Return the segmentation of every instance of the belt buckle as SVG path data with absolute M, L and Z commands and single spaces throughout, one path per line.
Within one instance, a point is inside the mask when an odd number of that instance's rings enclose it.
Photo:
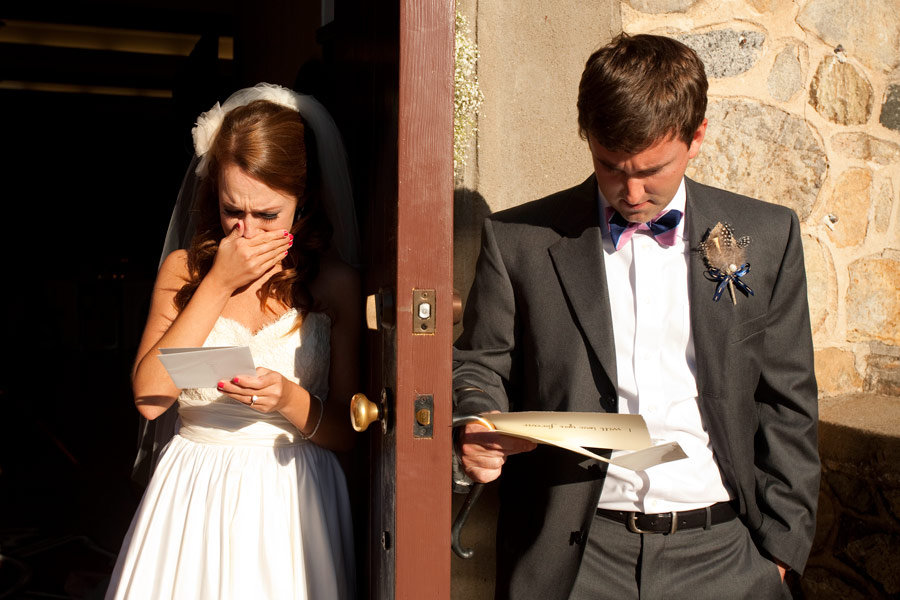
M 637 513 L 633 511 L 630 511 L 626 523 L 628 530 L 633 533 L 644 534 L 664 533 L 664 532 L 644 530 L 640 529 L 637 525 Z M 671 524 L 669 534 L 674 534 L 677 530 L 677 511 L 671 511 Z

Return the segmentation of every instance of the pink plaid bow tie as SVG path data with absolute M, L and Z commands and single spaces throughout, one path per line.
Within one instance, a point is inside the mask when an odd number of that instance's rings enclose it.
M 680 222 L 683 215 L 681 211 L 674 209 L 661 213 L 655 217 L 648 223 L 637 223 L 629 222 L 611 207 L 606 207 L 606 213 L 610 234 L 616 250 L 621 249 L 631 238 L 636 230 L 648 230 L 659 244 L 666 246 L 673 246 L 677 238 L 677 226 Z

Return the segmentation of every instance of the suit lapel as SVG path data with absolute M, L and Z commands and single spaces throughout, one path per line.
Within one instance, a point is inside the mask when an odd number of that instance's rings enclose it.
M 733 319 L 733 312 L 730 305 L 730 300 L 724 295 L 717 304 L 712 300 L 715 284 L 704 277 L 706 266 L 698 247 L 708 231 L 719 221 L 729 221 L 723 213 L 724 207 L 716 205 L 702 190 L 698 184 L 686 178 L 686 197 L 685 228 L 690 247 L 689 284 L 690 313 L 697 368 L 697 382 L 702 404 L 704 392 L 718 395 L 716 382 L 724 371 L 721 363 Z
M 560 282 L 569 301 L 575 318 L 614 388 L 617 384 L 615 348 L 611 323 L 611 312 L 606 281 L 595 179 L 591 176 L 573 191 L 570 202 L 560 212 L 554 226 L 562 235 L 561 239 L 548 249 Z

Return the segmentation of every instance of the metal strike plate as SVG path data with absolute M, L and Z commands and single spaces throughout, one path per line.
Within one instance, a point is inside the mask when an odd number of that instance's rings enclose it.
M 433 395 L 429 394 L 417 394 L 414 405 L 415 417 L 415 421 L 413 425 L 413 432 L 414 438 L 433 438 Z
M 426 334 L 435 334 L 435 329 L 436 295 L 434 289 L 415 289 L 413 292 L 412 313 L 413 311 L 413 334 L 421 335 Z

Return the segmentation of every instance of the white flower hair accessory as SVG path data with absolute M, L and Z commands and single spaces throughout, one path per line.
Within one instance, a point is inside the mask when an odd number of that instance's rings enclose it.
M 203 177 L 207 174 L 208 162 L 206 155 L 220 129 L 226 114 L 235 108 L 246 105 L 257 100 L 266 100 L 275 104 L 300 112 L 301 99 L 299 94 L 281 86 L 265 83 L 260 83 L 253 87 L 241 90 L 232 95 L 221 105 L 217 102 L 210 110 L 201 114 L 198 118 L 195 126 L 192 130 L 192 134 L 195 152 L 199 160 L 195 171 L 197 175 Z
M 196 125 L 192 129 L 192 134 L 195 152 L 199 156 L 204 156 L 208 151 L 212 140 L 218 132 L 224 119 L 225 112 L 222 110 L 221 106 L 218 102 L 208 111 L 203 113 L 198 117 Z

